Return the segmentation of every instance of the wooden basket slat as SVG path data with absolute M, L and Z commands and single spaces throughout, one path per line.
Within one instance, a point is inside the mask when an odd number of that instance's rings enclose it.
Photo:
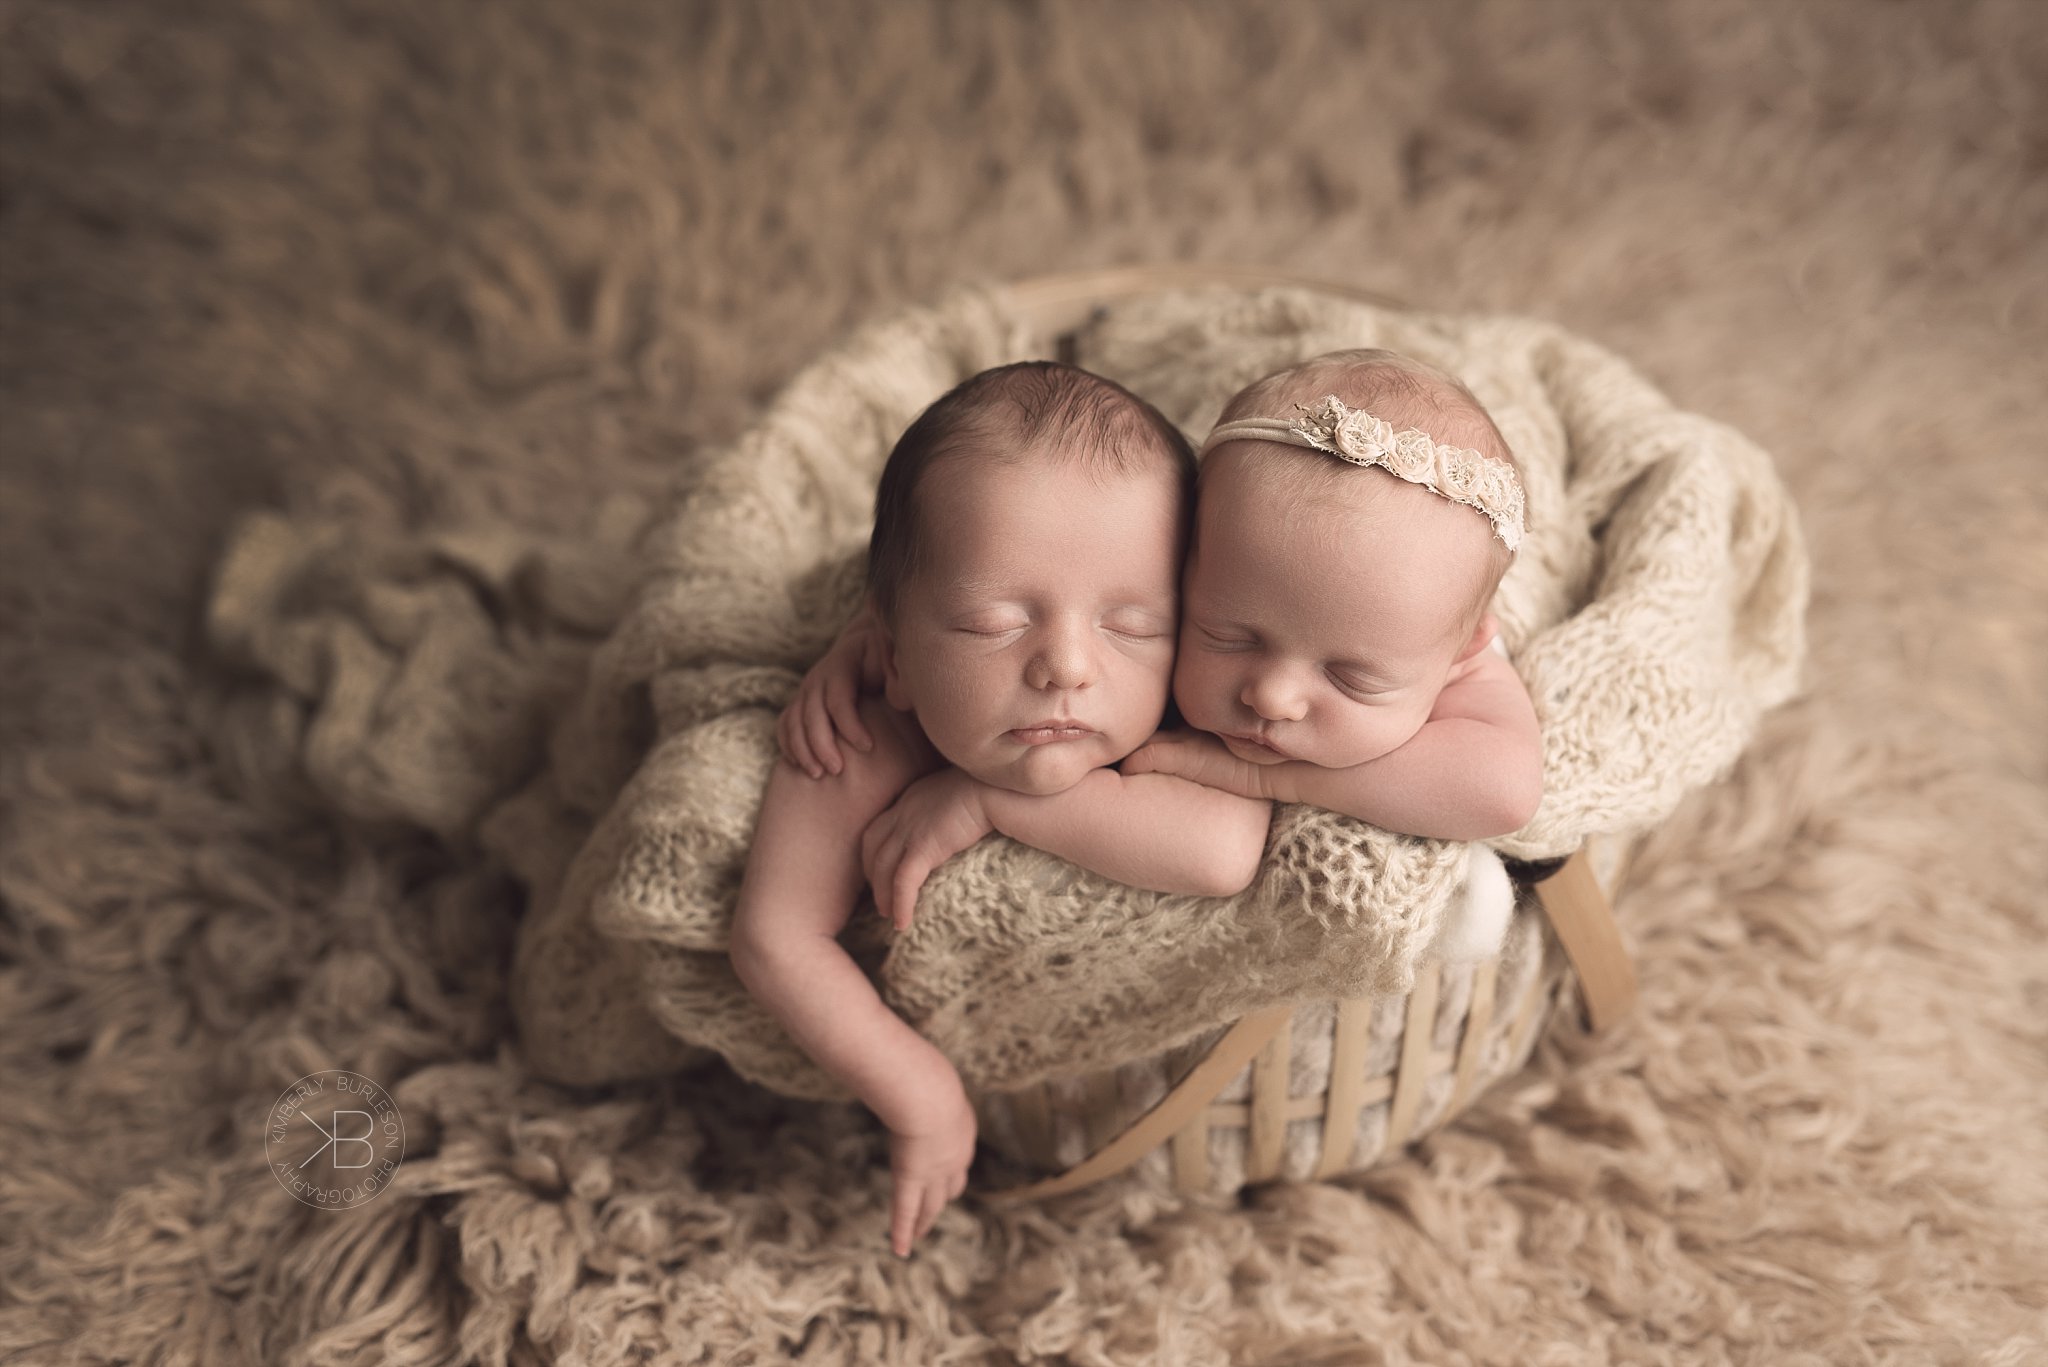
M 1440 964 L 1431 961 L 1419 969 L 1405 1015 L 1401 1053 L 1386 1135 L 1380 1153 L 1391 1153 L 1406 1144 L 1416 1119 L 1427 1078 L 1427 1061 L 1432 1045 L 1441 972 Z
M 1267 1181 L 1279 1174 L 1284 1156 L 1293 1038 L 1291 1013 L 1288 1021 L 1267 1044 L 1253 1065 L 1249 1147 L 1247 1162 L 1248 1181 Z
M 1316 1171 L 1318 1177 L 1332 1176 L 1347 1166 L 1356 1138 L 1359 1114 L 1366 1102 L 1366 1057 L 1370 1039 L 1371 1007 L 1368 1001 L 1353 999 L 1339 1003 L 1334 1030 L 1330 1085 L 1325 1110 L 1321 1154 Z
M 1495 989 L 1498 973 L 1498 961 L 1489 959 L 1476 966 L 1457 1060 L 1455 1082 L 1449 1109 L 1454 1113 L 1461 1110 L 1474 1093 L 1477 1085 L 1488 1027 L 1491 1023 Z

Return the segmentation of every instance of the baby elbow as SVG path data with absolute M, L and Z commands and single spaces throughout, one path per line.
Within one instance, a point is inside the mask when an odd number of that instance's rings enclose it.
M 1197 895 L 1216 898 L 1233 897 L 1246 890 L 1256 878 L 1256 864 L 1248 868 L 1238 865 L 1225 866 L 1220 864 L 1208 872 L 1202 887 L 1196 889 Z
M 1205 886 L 1199 890 L 1199 894 L 1206 897 L 1225 898 L 1235 896 L 1244 891 L 1250 886 L 1256 875 L 1256 865 L 1246 868 L 1240 865 L 1219 865 L 1209 873 Z
M 1247 890 L 1256 879 L 1263 860 L 1268 822 L 1260 821 L 1255 831 L 1248 826 L 1235 840 L 1218 840 L 1214 845 L 1215 857 L 1210 861 L 1209 884 L 1203 895 L 1218 897 L 1234 896 Z
M 1529 765 L 1510 772 L 1496 794 L 1497 803 L 1493 824 L 1498 827 L 1496 834 L 1506 835 L 1520 830 L 1535 818 L 1543 797 L 1543 779 L 1540 765 Z
M 758 993 L 761 985 L 772 973 L 770 948 L 754 931 L 748 918 L 740 917 L 735 919 L 727 949 L 729 962 L 735 974 L 750 994 Z

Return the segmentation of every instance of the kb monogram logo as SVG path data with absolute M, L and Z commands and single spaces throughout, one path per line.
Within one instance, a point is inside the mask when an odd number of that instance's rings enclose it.
M 357 1073 L 328 1069 L 300 1079 L 282 1093 L 269 1113 L 265 1138 L 266 1155 L 274 1175 L 298 1199 L 317 1208 L 344 1209 L 363 1204 L 386 1187 L 404 1155 L 404 1122 L 387 1090 Z
M 331 1114 L 338 1130 L 344 1121 L 361 1121 L 363 1133 L 355 1135 L 344 1135 L 322 1131 L 328 1142 L 306 1160 L 302 1160 L 301 1166 L 317 1157 L 330 1146 L 337 1150 L 331 1161 L 336 1169 L 369 1167 L 374 1150 L 367 1139 L 372 1130 L 369 1113 L 356 1110 L 337 1110 Z M 360 1146 L 362 1157 L 352 1162 L 343 1160 L 340 1149 L 341 1144 Z M 319 1130 L 318 1121 L 307 1115 L 308 1122 Z

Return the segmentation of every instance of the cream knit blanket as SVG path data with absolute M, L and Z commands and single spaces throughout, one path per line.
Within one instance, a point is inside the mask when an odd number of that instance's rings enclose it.
M 618 510 L 603 536 L 568 545 L 503 532 L 365 543 L 340 530 L 251 523 L 224 562 L 211 620 L 214 641 L 272 682 L 231 708 L 222 732 L 264 773 L 291 757 L 325 800 L 362 819 L 415 821 L 458 843 L 478 840 L 528 885 L 513 1000 L 534 1066 L 561 1081 L 598 1083 L 676 1067 L 709 1048 L 754 1081 L 795 1096 L 844 1096 L 745 995 L 724 958 L 728 920 L 774 747 L 773 717 L 856 603 L 875 480 L 895 436 L 941 391 L 981 368 L 1050 351 L 998 292 L 969 291 L 866 329 L 798 375 L 759 422 L 662 510 Z M 1278 366 L 1341 346 L 1389 346 L 1460 374 L 1492 413 L 1524 466 L 1530 532 L 1494 606 L 1545 729 L 1546 798 L 1535 820 L 1496 848 L 1522 858 L 1569 853 L 1590 834 L 1650 828 L 1739 754 L 1761 712 L 1794 690 L 1802 651 L 1807 566 L 1791 504 L 1764 453 L 1730 428 L 1676 409 L 1621 360 L 1552 326 L 1523 319 L 1400 313 L 1296 290 L 1175 294 L 1110 308 L 1078 337 L 1077 363 L 1126 382 L 1199 440 L 1231 392 Z M 1404 993 L 1456 890 L 1461 847 L 1389 834 L 1311 807 L 1279 810 L 1260 879 L 1233 900 L 1168 897 L 1125 888 L 998 836 L 946 864 L 926 886 L 913 929 L 891 943 L 872 914 L 857 915 L 845 938 L 892 1006 L 954 1058 L 971 1088 L 998 1090 L 1150 1056 L 1273 1002 Z

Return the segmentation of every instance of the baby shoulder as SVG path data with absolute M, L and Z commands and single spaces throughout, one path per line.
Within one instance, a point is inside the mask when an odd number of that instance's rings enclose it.
M 1440 693 L 1430 715 L 1432 721 L 1456 718 L 1517 724 L 1514 729 L 1534 730 L 1534 706 L 1526 687 L 1502 650 L 1486 649 L 1461 662 Z

